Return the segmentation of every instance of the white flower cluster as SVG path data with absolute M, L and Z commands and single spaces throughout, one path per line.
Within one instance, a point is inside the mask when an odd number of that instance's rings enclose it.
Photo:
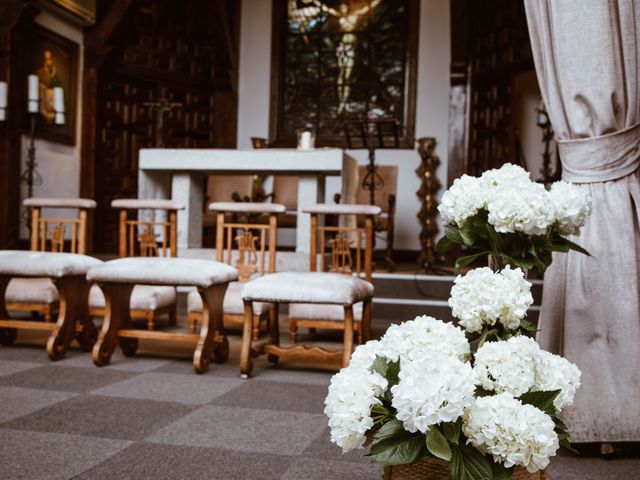
M 590 196 L 586 188 L 579 188 L 574 185 L 564 181 L 559 181 L 552 184 L 550 191 L 550 197 L 556 211 L 556 223 L 558 230 L 561 235 L 578 235 L 587 218 L 591 212 L 591 201 Z
M 548 192 L 543 185 L 532 181 L 528 172 L 517 165 L 505 164 L 500 168 L 484 172 L 481 177 L 472 177 L 465 175 L 455 181 L 451 188 L 444 193 L 438 209 L 445 223 L 461 226 L 481 209 L 488 210 L 488 222 L 500 233 L 522 232 L 528 235 L 542 235 L 555 225 L 560 234 L 578 234 L 591 210 L 590 198 L 581 188 L 566 182 L 555 182 Z
M 429 351 L 417 360 L 401 363 L 402 367 L 399 374 L 399 383 L 391 388 L 393 401 L 392 406 L 397 409 L 396 418 L 403 422 L 405 429 L 411 432 L 419 431 L 425 433 L 434 425 L 457 420 L 463 413 L 465 408 L 471 405 L 474 399 L 475 387 L 472 369 L 470 363 L 464 363 L 458 359 L 436 351 Z
M 531 294 L 531 284 L 524 278 L 524 274 L 519 268 L 513 269 L 509 266 L 499 272 L 493 272 L 489 267 L 479 268 L 470 271 L 464 276 L 458 275 L 454 282 L 449 300 L 453 316 L 459 319 L 459 324 L 470 333 L 480 332 L 484 325 L 495 325 L 498 321 L 506 328 L 512 330 L 518 328 L 522 319 L 526 316 L 527 311 L 533 302 L 533 298 Z
M 549 457 L 554 456 L 559 446 L 559 439 L 554 431 L 555 425 L 552 419 L 542 411 L 530 405 L 525 405 L 507 393 L 477 398 L 472 406 L 465 411 L 462 430 L 473 446 L 483 453 L 490 453 L 496 462 L 503 463 L 506 468 L 516 465 L 522 466 L 532 473 L 547 467 L 550 461 Z
M 329 417 L 329 426 L 331 430 L 331 440 L 345 451 L 355 448 L 362 448 L 366 439 L 365 435 L 373 426 L 373 420 L 370 415 L 371 406 L 382 403 L 377 397 L 383 394 L 387 387 L 387 380 L 379 374 L 360 367 L 346 367 L 332 377 L 325 403 L 324 413 Z
M 464 361 L 470 352 L 470 346 L 463 331 L 450 323 L 446 323 L 429 316 L 420 316 L 411 321 L 396 325 L 390 326 L 380 341 L 380 354 L 392 361 L 396 361 L 400 358 L 408 360 L 413 360 L 419 358 L 427 351 L 437 351 Z
M 533 339 L 522 336 L 515 336 L 506 341 L 484 343 L 475 354 L 474 373 L 476 383 L 486 390 L 498 393 L 505 392 L 517 397 L 529 391 L 547 391 L 560 390 L 559 394 L 554 401 L 554 406 L 557 412 L 572 404 L 577 390 L 580 385 L 581 372 L 577 366 L 562 357 L 540 349 L 538 345 Z

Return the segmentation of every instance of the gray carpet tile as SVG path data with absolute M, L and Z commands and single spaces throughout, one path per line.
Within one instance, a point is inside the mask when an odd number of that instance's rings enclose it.
M 151 371 L 168 364 L 173 360 L 166 358 L 155 358 L 145 355 L 130 357 L 126 357 L 117 349 L 112 356 L 110 364 L 102 368 L 109 370 L 116 370 L 134 372 L 142 372 Z M 92 360 L 91 355 L 75 355 L 53 363 L 51 365 L 60 366 L 67 366 L 91 368 L 95 367 Z
M 256 375 L 256 378 L 262 380 L 270 380 L 278 382 L 285 382 L 318 385 L 323 385 L 328 388 L 331 377 L 334 372 L 314 371 L 276 366 L 270 366 L 264 369 Z
M 146 440 L 154 442 L 179 445 L 200 446 L 215 448 L 231 449 L 244 452 L 271 453 L 285 455 L 298 455 L 323 431 L 327 421 L 325 415 L 294 412 L 283 412 L 220 406 L 205 406 L 163 428 Z
M 187 374 L 155 373 L 148 372 L 127 380 L 89 392 L 97 395 L 165 401 L 195 405 L 204 405 L 235 388 L 239 388 L 245 382 L 239 378 L 215 377 L 211 375 L 202 377 L 193 373 Z
M 0 346 L 0 359 L 5 360 L 25 361 L 43 363 L 49 363 L 51 362 L 47 355 L 44 345 L 40 346 L 34 346 L 12 345 L 14 346 L 6 347 Z
M 45 365 L 34 369 L 0 377 L 0 385 L 7 385 L 58 391 L 85 392 L 130 378 L 134 375 L 123 372 L 106 370 L 97 367 L 85 368 Z
M 119 440 L 105 439 L 73 435 L 0 429 L 0 478 L 16 480 L 22 479 L 29 480 L 63 480 L 72 478 L 100 463 L 127 447 L 131 442 Z
M 42 365 L 41 363 L 32 362 L 28 362 L 8 360 L 0 360 L 0 376 L 4 376 L 38 367 Z
M 18 387 L 4 386 L 0 386 L 0 422 L 6 422 L 15 418 L 23 416 L 54 404 L 68 399 L 76 395 L 75 393 L 30 389 Z
M 214 400 L 213 404 L 249 408 L 296 412 L 302 412 L 322 414 L 324 409 L 324 401 L 327 391 L 327 387 L 322 385 L 303 384 L 267 381 L 259 379 L 245 380 L 242 385 Z
M 362 449 L 354 449 L 344 454 L 340 448 L 330 441 L 330 430 L 327 426 L 323 432 L 305 449 L 302 455 L 307 457 L 331 461 L 342 461 L 366 463 L 373 463 L 370 459 L 365 456 L 366 450 Z
M 1 426 L 18 430 L 49 431 L 118 439 L 139 440 L 149 436 L 157 430 L 193 411 L 195 407 L 175 403 L 86 395 L 82 395 L 59 403 L 13 420 Z
M 335 462 L 310 458 L 298 457 L 291 466 L 283 475 L 280 480 L 317 480 L 336 479 L 365 480 L 378 479 L 382 478 L 382 466 L 372 463 L 368 464 L 347 462 Z
M 262 480 L 279 479 L 292 462 L 292 457 L 276 455 L 237 452 L 225 450 L 156 444 L 138 442 L 76 478 L 82 480 L 112 480 L 116 479 L 159 480 L 192 479 L 223 480 Z

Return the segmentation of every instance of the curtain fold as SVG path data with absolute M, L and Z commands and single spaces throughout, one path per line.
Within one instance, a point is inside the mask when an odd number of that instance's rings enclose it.
M 580 237 L 573 239 L 591 252 L 591 258 L 575 252 L 556 255 L 545 275 L 542 310 L 538 340 L 543 348 L 561 354 L 579 366 L 583 373 L 582 384 L 574 405 L 563 414 L 575 442 L 599 442 L 640 441 L 640 184 L 638 173 L 640 162 L 640 46 L 640 0 L 524 0 L 537 75 L 543 98 L 558 141 L 565 180 L 577 183 L 591 194 L 593 211 Z

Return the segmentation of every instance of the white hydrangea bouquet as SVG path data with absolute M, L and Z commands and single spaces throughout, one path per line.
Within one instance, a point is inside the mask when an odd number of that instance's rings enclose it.
M 543 273 L 551 263 L 553 251 L 567 252 L 572 249 L 588 255 L 587 251 L 566 237 L 570 235 L 578 235 L 592 209 L 589 195 L 569 182 L 562 181 L 554 182 L 548 190 L 544 185 L 532 181 L 529 172 L 516 165 L 506 164 L 500 168 L 486 171 L 479 178 L 465 175 L 455 180 L 451 188 L 444 193 L 438 208 L 445 224 L 445 235 L 436 246 L 438 252 L 445 253 L 457 245 L 463 245 L 468 251 L 458 258 L 455 265 L 458 270 L 480 257 L 489 255 L 497 265 L 514 265 L 526 270 L 536 267 Z
M 447 461 L 453 480 L 509 480 L 515 469 L 532 473 L 545 469 L 560 446 L 570 448 L 569 435 L 557 415 L 567 406 L 571 405 L 580 382 L 581 373 L 577 367 L 563 358 L 540 349 L 523 325 L 527 309 L 532 302 L 530 287 L 521 270 L 506 268 L 499 273 L 484 267 L 457 278 L 449 302 L 459 321 L 458 326 L 425 316 L 389 328 L 379 341 L 373 340 L 356 348 L 349 365 L 333 377 L 325 402 L 332 440 L 345 451 L 370 446 L 369 457 L 384 465 L 404 465 L 424 460 Z

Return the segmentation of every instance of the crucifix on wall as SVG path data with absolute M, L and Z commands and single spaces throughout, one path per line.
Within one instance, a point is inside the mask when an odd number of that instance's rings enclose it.
M 155 133 L 154 148 L 162 148 L 165 146 L 163 137 L 164 129 L 164 114 L 171 111 L 172 109 L 181 107 L 184 105 L 179 102 L 170 102 L 163 96 L 156 102 L 145 102 L 143 105 L 148 107 L 155 112 Z

